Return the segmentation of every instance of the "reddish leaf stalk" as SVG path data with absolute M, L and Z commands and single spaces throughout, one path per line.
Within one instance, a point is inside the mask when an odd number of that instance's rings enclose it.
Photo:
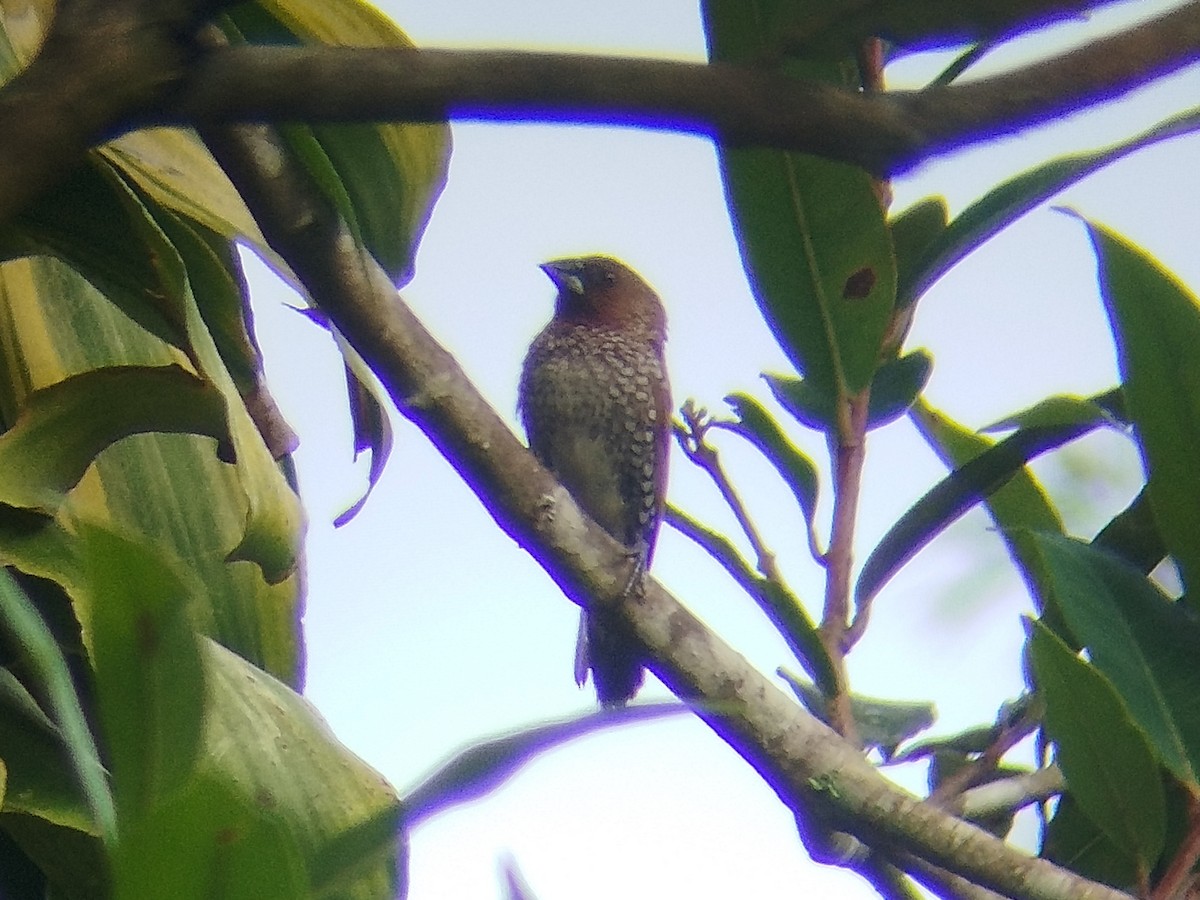
M 824 610 L 820 633 L 836 675 L 838 691 L 829 701 L 829 722 L 848 740 L 856 742 L 856 731 L 851 713 L 848 683 L 843 659 L 853 644 L 849 639 L 849 621 L 853 541 L 864 460 L 869 387 L 849 399 L 845 415 L 840 417 L 832 448 L 834 505 L 829 546 L 824 559 L 827 572 Z

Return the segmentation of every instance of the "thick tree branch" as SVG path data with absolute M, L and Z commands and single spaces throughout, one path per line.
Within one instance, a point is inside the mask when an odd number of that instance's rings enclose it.
M 356 246 L 346 228 L 292 166 L 266 127 L 207 130 L 203 135 L 248 201 L 270 242 L 291 265 L 333 323 L 347 337 L 381 379 L 402 413 L 416 423 L 474 490 L 502 528 L 530 551 L 574 601 L 621 603 L 628 574 L 628 553 L 599 527 L 584 517 L 567 493 L 534 459 L 472 386 L 451 355 L 437 344 L 398 296 L 380 268 Z M 1017 898 L 1124 898 L 1123 894 L 1082 879 L 1043 860 L 1027 857 L 990 835 L 892 786 L 853 748 L 793 702 L 650 579 L 643 595 L 624 600 L 621 610 L 652 656 L 652 668 L 679 697 L 704 699 L 698 714 L 760 773 L 790 807 L 818 810 L 827 821 L 870 844 L 908 851 L 978 883 Z
M 995 78 L 919 92 L 876 92 L 868 96 L 782 77 L 769 69 L 579 55 L 319 47 L 247 47 L 216 50 L 191 61 L 182 38 L 198 17 L 226 0 L 64 0 L 44 47 L 27 70 L 0 90 L 0 221 L 5 221 L 65 173 L 85 148 L 109 135 L 150 123 L 205 124 L 239 121 L 431 121 L 447 117 L 504 121 L 601 122 L 701 133 L 734 144 L 774 145 L 853 163 L 880 174 L 896 173 L 936 154 L 1021 129 L 1120 94 L 1194 61 L 1200 53 L 1200 0 L 1145 24 L 1063 56 Z M 1028 1 L 1029 9 L 1073 8 L 1082 4 Z
M 266 47 L 232 48 L 216 52 L 196 66 L 186 88 L 152 116 L 166 122 L 369 120 L 431 121 L 446 118 L 515 121 L 612 123 L 702 133 L 732 144 L 757 144 L 797 150 L 860 165 L 876 173 L 896 173 L 934 155 L 1061 116 L 1084 105 L 1113 98 L 1196 60 L 1200 53 L 1200 0 L 1144 24 L 1048 61 L 980 81 L 913 92 L 856 93 L 748 67 L 576 55 L 509 52 Z

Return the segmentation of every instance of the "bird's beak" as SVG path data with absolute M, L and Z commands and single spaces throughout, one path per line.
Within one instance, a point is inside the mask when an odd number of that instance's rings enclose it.
M 580 275 L 580 267 L 577 260 L 564 259 L 551 261 L 541 264 L 540 267 L 561 291 L 568 291 L 577 295 L 582 295 L 584 291 L 583 281 Z

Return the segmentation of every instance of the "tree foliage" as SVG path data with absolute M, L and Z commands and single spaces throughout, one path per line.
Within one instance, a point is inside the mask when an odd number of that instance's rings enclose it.
M 496 516 L 577 603 L 623 603 L 623 550 L 585 518 L 514 438 L 393 291 L 410 276 L 416 246 L 445 180 L 451 141 L 442 114 L 621 122 L 705 132 L 713 137 L 752 296 L 793 371 L 768 378 L 769 398 L 735 393 L 716 417 L 687 404 L 675 429 L 686 456 L 716 480 L 758 556 L 748 561 L 730 539 L 677 508 L 669 521 L 713 556 L 766 612 L 803 670 L 770 684 L 652 581 L 638 603 L 620 607 L 662 681 L 763 775 L 793 812 L 810 853 L 863 871 L 885 896 L 906 896 L 914 879 L 942 896 L 1181 897 L 1200 858 L 1197 572 L 1200 567 L 1200 304 L 1129 238 L 1086 220 L 1122 382 L 1095 398 L 1053 396 L 1000 422 L 1000 441 L 950 420 L 921 396 L 935 361 L 904 342 L 926 290 L 947 270 L 1033 207 L 1110 162 L 1200 125 L 1200 110 L 1187 110 L 1110 148 L 1049 161 L 993 189 L 952 220 L 938 197 L 893 212 L 887 175 L 918 159 L 1098 101 L 1195 58 L 1198 3 L 1054 61 L 960 87 L 955 79 L 992 44 L 1095 4 L 1030 0 L 995 4 L 703 0 L 709 66 L 516 54 L 498 57 L 416 51 L 398 28 L 358 0 L 260 0 L 256 2 L 0 1 L 0 126 L 31 109 L 82 109 L 76 117 L 29 113 L 0 140 L 0 756 L 0 895 L 18 897 L 394 896 L 405 889 L 406 831 L 431 812 L 491 790 L 531 756 L 589 730 L 687 708 L 641 708 L 528 728 L 469 747 L 404 799 L 341 744 L 299 693 L 303 685 L 301 510 L 288 459 L 293 440 L 265 385 L 235 241 L 255 249 L 304 292 L 344 353 L 358 449 L 372 449 L 372 483 L 390 448 L 387 401 L 420 426 Z M 982 503 L 993 518 L 1040 614 L 1028 623 L 1028 692 L 966 734 L 921 739 L 934 720 L 932 704 L 888 702 L 854 693 L 845 665 L 889 579 L 955 518 Z M 1141 453 L 1146 484 L 1136 500 L 1093 538 L 1065 534 L 1061 515 L 1026 464 L 1099 428 L 1121 428 Z M 886 535 L 856 572 L 850 559 L 864 456 L 873 430 L 905 415 L 951 470 Z M 811 561 L 827 575 L 823 609 L 807 610 L 782 574 L 708 436 L 714 428 L 738 434 L 776 469 L 801 509 Z M 926 90 L 897 95 L 884 89 L 884 58 L 932 44 L 962 46 L 962 59 Z M 930 759 L 929 797 L 919 801 L 885 782 L 875 764 Z M 1002 841 L 1016 811 L 1041 805 L 1041 851 L 1034 857 Z M 1031 733 L 1044 749 L 1034 770 L 1005 758 Z M 827 439 L 828 460 L 810 460 L 792 437 L 807 429 Z M 818 521 L 817 491 L 833 496 L 831 521 Z M 1164 563 L 1178 572 L 1178 591 L 1153 575 Z

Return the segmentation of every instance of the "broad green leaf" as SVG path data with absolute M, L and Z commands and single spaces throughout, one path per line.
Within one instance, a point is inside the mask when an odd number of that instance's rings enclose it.
M 116 840 L 116 817 L 113 799 L 99 755 L 62 651 L 33 605 L 6 571 L 0 569 L 0 631 L 23 649 L 26 666 L 46 699 L 50 714 L 30 715 L 28 701 L 20 708 L 11 703 L 0 704 L 0 759 L 4 760 L 7 781 L 2 809 L 6 812 L 20 812 L 112 842 Z M 9 697 L 21 686 L 12 684 L 9 675 Z
M 895 299 L 896 272 L 891 239 L 875 183 L 865 171 L 841 163 L 764 148 L 718 148 L 728 203 L 744 264 L 757 303 L 780 345 L 796 369 L 829 397 L 840 400 L 865 388 L 874 374 Z M 711 61 L 750 63 L 777 56 L 788 25 L 805 6 L 796 0 L 707 0 L 701 5 Z M 843 60 L 788 60 L 778 70 L 797 78 L 856 87 L 853 57 Z
M 939 196 L 919 201 L 892 218 L 888 224 L 891 232 L 897 268 L 897 306 L 910 305 L 917 297 L 908 292 L 908 288 L 916 279 L 919 264 L 930 248 L 946 231 L 948 220 L 948 209 L 945 200 Z
M 932 726 L 936 718 L 936 709 L 933 703 L 924 701 L 902 701 L 851 694 L 850 705 L 858 736 L 865 748 L 879 750 L 885 760 L 889 759 L 900 744 Z M 810 713 L 824 721 L 826 717 L 826 695 L 816 686 L 781 667 L 776 672 L 783 678 Z
M 175 128 L 150 128 L 128 132 L 94 151 L 141 192 L 156 203 L 205 228 L 230 240 L 237 238 L 244 239 L 269 258 L 277 269 L 286 273 L 287 269 L 270 249 L 237 191 L 199 138 L 190 130 Z
M 151 900 L 167 896 L 181 900 L 203 900 L 214 896 L 236 900 L 281 900 L 312 895 L 305 882 L 300 851 L 284 825 L 262 807 L 270 803 L 269 797 L 257 803 L 220 779 L 200 775 L 156 806 L 149 814 L 133 822 L 125 832 L 114 859 L 114 896 L 129 900 Z
M 403 798 L 405 825 L 411 829 L 428 817 L 457 805 L 478 799 L 498 789 L 536 756 L 570 741 L 603 729 L 690 712 L 690 707 L 677 703 L 662 704 L 642 704 L 598 711 L 585 715 L 547 723 L 479 741 L 459 750 L 405 793 Z
M 1164 541 L 1179 566 L 1184 583 L 1193 588 L 1200 585 L 1200 479 L 1196 479 L 1196 463 L 1200 447 L 1200 306 L 1191 293 L 1138 247 L 1113 232 L 1086 222 L 1098 258 L 1100 287 L 1116 345 L 1127 410 L 1133 422 L 1148 479 L 1149 497 Z M 1200 590 L 1194 600 L 1200 602 Z
M 1096 426 L 1075 424 L 1058 427 L 1043 426 L 1022 430 L 995 444 L 918 401 L 911 412 L 915 424 L 933 449 L 953 471 L 923 497 L 895 523 L 865 561 L 856 586 L 856 603 L 862 608 L 896 572 L 935 537 L 977 503 L 985 500 L 991 517 L 1001 529 L 1011 555 L 1028 579 L 1037 580 L 1023 538 L 1012 530 L 1020 528 L 1061 531 L 1061 520 L 1035 478 L 1025 468 L 1025 463 L 1037 455 L 1066 443 Z
M 12 259 L 35 254 L 50 254 L 74 267 L 127 315 L 158 338 L 178 347 L 186 349 L 186 335 L 180 308 L 175 301 L 184 273 L 166 270 L 159 264 L 123 205 L 119 185 L 114 185 L 106 164 L 90 155 L 65 181 L 43 194 L 14 221 L 0 227 L 0 258 Z
M 1137 873 L 1137 865 L 1133 856 L 1114 845 L 1081 809 L 1072 796 L 1068 794 L 1060 798 L 1054 813 L 1046 829 L 1040 853 L 1041 856 L 1082 875 L 1118 888 L 1127 888 L 1133 886 Z
M 223 306 L 240 306 L 240 285 L 233 282 L 220 257 L 216 256 L 210 243 L 183 221 L 160 209 L 156 217 L 169 241 L 159 251 L 166 254 L 175 250 L 186 263 L 190 288 L 183 297 L 190 341 L 204 372 L 224 395 L 239 472 L 239 480 L 248 506 L 242 540 L 229 552 L 229 560 L 246 560 L 260 565 L 268 582 L 277 583 L 290 576 L 298 563 L 298 536 L 302 528 L 303 515 L 298 499 L 275 462 L 272 454 L 241 399 L 241 394 L 225 365 L 196 299 L 203 294 L 210 309 L 218 304 L 218 297 L 224 295 Z
M 1025 428 L 1068 427 L 1076 425 L 1111 425 L 1119 427 L 1121 423 L 1095 398 L 1086 398 L 1073 395 L 1058 395 L 1048 398 L 1027 409 L 1009 416 L 979 430 L 986 432 Z
M 912 406 L 927 382 L 932 369 L 932 358 L 925 350 L 918 350 L 901 357 L 887 360 L 879 367 L 874 376 L 868 404 L 867 428 L 876 428 L 895 420 Z M 780 375 L 764 374 L 764 379 L 781 405 L 801 423 L 807 427 L 827 433 L 834 432 L 837 427 L 837 400 L 820 383 L 808 378 L 798 378 Z
M 1195 651 L 1200 645 L 1200 626 L 1190 612 L 1163 594 L 1144 574 L 1102 551 L 1060 535 L 1034 534 L 1029 536 L 1044 561 L 1045 583 L 1073 635 L 1088 649 L 1092 663 L 1108 677 L 1163 765 L 1193 791 L 1200 791 L 1200 717 L 1195 700 L 1200 694 L 1200 674 Z
M 1070 793 L 1088 817 L 1120 851 L 1138 861 L 1141 871 L 1150 872 L 1159 860 L 1166 836 L 1166 806 L 1160 771 L 1147 739 L 1133 722 L 1116 691 L 1106 677 L 1078 656 L 1040 622 L 1031 622 L 1030 651 L 1038 687 L 1046 703 L 1046 731 L 1058 747 L 1057 760 L 1064 773 Z
M 1147 131 L 1128 140 L 1100 150 L 1059 158 L 1030 170 L 998 186 L 959 214 L 933 243 L 929 245 L 912 271 L 912 279 L 903 283 L 898 288 L 898 304 L 904 306 L 918 298 L 939 278 L 971 252 L 1009 224 L 1057 193 L 1095 171 L 1139 149 L 1195 130 L 1200 124 L 1200 108 L 1167 119 Z
M 227 897 L 266 898 L 317 897 L 374 898 L 395 896 L 399 888 L 400 804 L 392 788 L 377 774 L 338 743 L 314 708 L 289 688 L 213 642 L 201 640 L 199 658 L 203 668 L 203 712 L 196 721 L 202 729 L 194 767 L 188 779 L 122 835 L 114 866 L 117 896 L 190 898 Z
M 327 195 L 338 207 L 350 227 L 395 282 L 409 280 L 416 247 L 438 195 L 444 186 L 450 147 L 449 128 L 443 124 L 402 124 L 290 126 L 289 142 Z M 348 46 L 413 46 L 405 34 L 369 4 L 353 0 L 261 0 L 257 5 L 230 9 L 225 16 L 229 36 L 255 42 L 293 41 Z
M 90 645 L 105 740 L 111 762 L 115 798 L 122 823 L 136 823 L 188 780 L 198 751 L 203 715 L 203 680 L 197 643 L 185 611 L 199 597 L 200 585 L 188 585 L 152 545 L 123 538 L 111 532 L 84 525 L 80 530 L 84 575 L 96 598 L 83 625 Z
M 207 435 L 228 446 L 229 438 L 222 397 L 212 386 L 178 366 L 112 366 L 87 371 L 31 393 L 10 430 L 0 434 L 0 504 L 54 514 L 97 456 L 110 445 L 133 434 L 155 432 Z
M 297 608 L 301 581 L 294 575 L 276 585 L 267 584 L 258 566 L 225 563 L 225 557 L 244 540 L 247 530 L 247 495 L 239 474 L 252 465 L 266 466 L 264 477 L 282 478 L 265 448 L 243 452 L 237 441 L 251 441 L 243 407 L 231 430 L 238 458 L 236 467 L 218 460 L 213 439 L 180 434 L 136 434 L 107 447 L 68 496 L 55 527 L 34 531 L 0 527 L 0 557 L 24 571 L 52 579 L 66 588 L 82 619 L 94 599 L 72 558 L 70 527 L 77 520 L 102 523 L 154 540 L 207 588 L 203 601 L 188 609 L 194 629 L 217 638 L 282 677 L 298 680 L 300 655 Z M 0 411 L 10 423 L 15 419 L 31 391 L 93 369 L 114 366 L 167 366 L 186 362 L 181 355 L 134 324 L 76 274 L 55 260 L 39 257 L 0 264 L 0 333 L 13 351 L 0 354 Z M 224 378 L 227 417 L 241 406 L 236 389 L 214 368 L 217 377 Z M 205 358 L 217 358 L 209 337 Z M 188 322 L 200 321 L 193 304 Z
M 811 530 L 815 514 L 819 485 L 817 467 L 788 437 L 766 408 L 749 394 L 738 392 L 724 398 L 737 417 L 737 423 L 713 423 L 720 427 L 740 435 L 753 444 L 774 467 L 791 490 Z
M 1147 488 L 1143 487 L 1135 499 L 1100 531 L 1093 540 L 1093 545 L 1118 557 L 1144 574 L 1152 572 L 1168 554 L 1149 499 Z

